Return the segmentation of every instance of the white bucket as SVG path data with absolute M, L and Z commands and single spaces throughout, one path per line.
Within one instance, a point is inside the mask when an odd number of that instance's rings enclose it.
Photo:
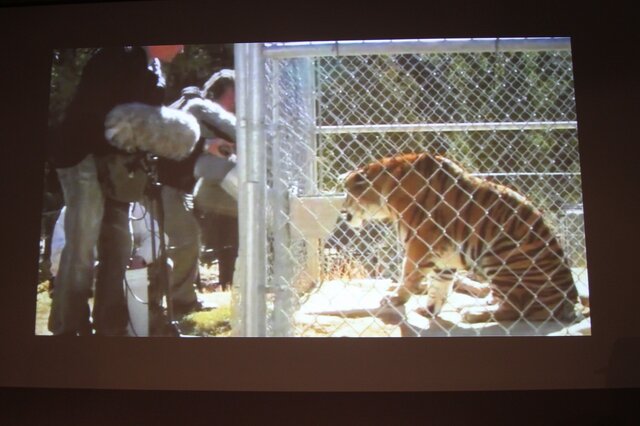
M 145 337 L 149 336 L 148 290 L 148 285 L 147 268 L 126 270 L 127 289 L 125 289 L 130 321 L 128 327 L 128 336 Z

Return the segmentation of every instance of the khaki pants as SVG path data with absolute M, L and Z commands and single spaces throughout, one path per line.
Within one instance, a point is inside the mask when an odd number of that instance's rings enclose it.
M 199 229 L 196 219 L 186 200 L 187 195 L 182 191 L 169 186 L 164 186 L 161 190 L 162 205 L 164 212 L 164 230 L 166 237 L 167 258 L 172 262 L 173 266 L 169 274 L 169 281 L 171 300 L 175 308 L 182 310 L 187 310 L 198 302 L 195 290 L 195 283 L 198 275 L 200 242 Z M 160 304 L 163 290 L 158 284 L 153 271 L 150 271 L 150 279 L 149 300 L 150 304 Z
M 98 180 L 95 159 L 90 154 L 75 166 L 57 170 L 63 191 L 66 208 L 65 221 L 65 245 L 62 251 L 55 287 L 52 294 L 52 304 L 49 320 L 49 329 L 54 335 L 67 334 L 91 334 L 89 301 L 95 277 L 95 294 L 93 310 L 93 327 L 97 333 L 105 335 L 122 335 L 126 333 L 128 314 L 123 284 L 125 272 L 132 248 L 132 240 L 128 220 L 129 204 L 105 199 Z M 97 246 L 99 269 L 94 268 L 94 251 Z

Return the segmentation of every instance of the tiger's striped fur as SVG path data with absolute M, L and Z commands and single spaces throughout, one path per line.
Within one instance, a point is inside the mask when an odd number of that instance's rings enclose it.
M 388 219 L 397 224 L 399 234 L 405 246 L 403 283 L 394 296 L 383 302 L 401 306 L 414 294 L 418 294 L 421 281 L 428 274 L 434 274 L 427 293 L 427 311 L 436 316 L 446 300 L 456 269 L 472 271 L 490 283 L 493 298 L 497 303 L 479 311 L 468 311 L 464 317 L 467 322 L 507 321 L 520 319 L 543 320 L 550 318 L 566 321 L 574 318 L 574 304 L 577 300 L 577 291 L 562 248 L 540 212 L 523 196 L 510 188 L 470 175 L 461 166 L 441 156 L 423 153 L 401 155 L 380 160 L 347 175 L 344 186 L 348 195 L 343 209 L 348 222 L 357 227 L 363 220 Z

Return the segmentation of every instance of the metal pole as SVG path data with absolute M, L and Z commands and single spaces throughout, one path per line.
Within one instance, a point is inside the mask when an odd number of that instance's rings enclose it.
M 354 134 L 377 133 L 410 132 L 449 132 L 472 131 L 505 131 L 509 130 L 513 131 L 526 130 L 556 130 L 577 129 L 577 121 L 530 121 L 528 122 L 490 122 L 468 123 L 432 123 L 398 124 L 360 125 L 320 126 L 316 129 L 318 134 Z
M 265 319 L 266 309 L 265 291 L 266 283 L 266 186 L 266 150 L 264 134 L 264 74 L 265 70 L 261 44 L 254 43 L 246 46 L 247 69 L 243 72 L 247 79 L 243 95 L 247 101 L 244 112 L 246 123 L 246 136 L 238 145 L 238 157 L 240 161 L 240 188 L 239 211 L 244 212 L 244 219 L 241 225 L 243 238 L 240 242 L 244 249 L 245 260 L 243 310 L 245 335 L 249 337 L 261 337 L 266 335 L 266 323 Z
M 234 281 L 238 283 L 235 287 L 239 291 L 237 335 L 249 337 L 265 336 L 266 330 L 264 318 L 265 304 L 264 296 L 266 276 L 266 227 L 265 210 L 266 188 L 266 152 L 264 143 L 263 90 L 263 81 L 264 67 L 260 65 L 262 61 L 260 44 L 236 44 L 234 48 L 236 73 L 237 123 L 237 138 L 239 189 L 239 254 Z
M 382 54 L 386 55 L 399 54 L 465 53 L 502 52 L 570 51 L 571 47 L 570 37 L 552 37 L 550 38 L 503 38 L 463 39 L 423 39 L 401 40 L 369 40 L 310 42 L 276 43 L 267 44 L 265 51 L 265 56 L 271 58 L 315 57 L 369 55 Z
M 305 179 L 304 195 L 315 195 L 318 191 L 317 164 L 316 104 L 315 91 L 315 71 L 312 58 L 301 58 L 299 61 L 301 69 L 300 68 L 301 87 L 303 107 L 306 132 L 305 144 L 307 145 L 304 171 L 306 180 Z
M 291 319 L 293 315 L 293 275 L 289 251 L 291 244 L 290 229 L 288 221 L 289 213 L 289 201 L 287 184 L 284 179 L 286 173 L 283 156 L 285 148 L 282 144 L 280 118 L 280 84 L 283 77 L 281 61 L 272 61 L 271 75 L 272 87 L 271 97 L 272 129 L 273 136 L 271 166 L 273 180 L 272 197 L 268 200 L 272 203 L 274 218 L 272 235 L 273 239 L 273 275 L 272 279 L 274 292 L 274 310 L 272 320 L 272 329 L 274 337 L 286 337 L 291 336 Z
M 239 211 L 238 215 L 239 227 L 239 248 L 234 273 L 232 297 L 233 319 L 232 329 L 235 336 L 247 337 L 247 327 L 245 318 L 247 285 L 246 284 L 247 240 L 248 219 L 247 212 L 244 207 L 247 203 L 246 190 L 242 182 L 246 181 L 247 160 L 246 156 L 247 134 L 247 121 L 246 117 L 247 105 L 250 101 L 247 94 L 248 78 L 247 74 L 248 64 L 248 45 L 243 43 L 235 43 L 234 48 L 234 62 L 236 78 L 235 88 L 236 94 L 236 117 L 237 121 L 236 138 L 238 157 L 237 165 L 239 180 L 239 190 L 238 199 Z
M 304 103 L 304 107 L 306 131 L 306 145 L 307 145 L 304 171 L 305 175 L 305 182 L 304 195 L 315 195 L 319 193 L 317 150 L 317 135 L 316 131 L 317 125 L 316 115 L 315 78 L 315 70 L 312 58 L 300 58 L 301 69 L 300 72 L 302 87 L 302 100 Z M 307 255 L 306 273 L 308 278 L 317 286 L 321 278 L 321 240 L 317 238 L 309 238 L 305 240 Z

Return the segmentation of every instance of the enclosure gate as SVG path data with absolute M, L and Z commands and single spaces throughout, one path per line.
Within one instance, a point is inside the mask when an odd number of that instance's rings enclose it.
M 373 223 L 356 232 L 336 221 L 344 196 L 340 176 L 376 159 L 406 152 L 434 152 L 459 161 L 472 173 L 518 189 L 540 208 L 563 244 L 579 287 L 586 289 L 586 268 L 577 133 L 570 42 L 567 38 L 514 39 L 424 40 L 240 44 L 235 47 L 238 102 L 238 152 L 240 176 L 240 258 L 234 292 L 236 311 L 235 334 L 246 336 L 345 336 L 520 334 L 521 330 L 503 325 L 488 327 L 461 327 L 452 311 L 449 325 L 412 314 L 409 306 L 398 321 L 386 321 L 371 314 L 387 290 L 400 281 L 401 246 L 391 226 Z M 533 324 L 533 334 L 545 334 L 553 324 Z

